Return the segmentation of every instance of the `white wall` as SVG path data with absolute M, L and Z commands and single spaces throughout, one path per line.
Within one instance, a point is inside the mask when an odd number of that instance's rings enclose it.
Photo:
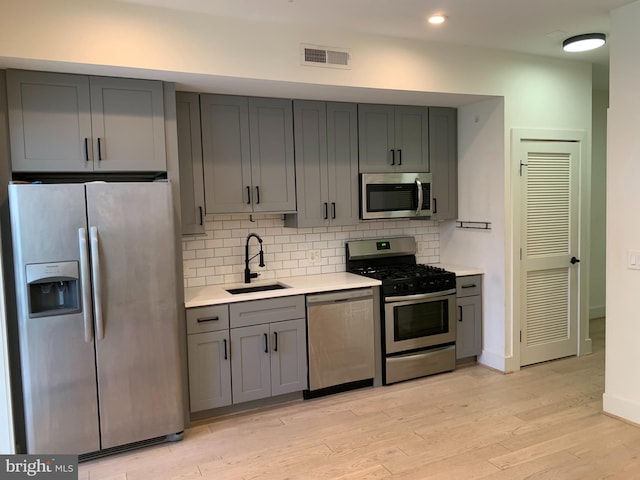
M 483 280 L 484 293 L 483 304 L 483 349 L 481 362 L 503 371 L 507 369 L 506 358 L 512 356 L 511 332 L 512 328 L 505 307 L 508 272 L 505 258 L 506 246 L 508 239 L 505 228 L 505 192 L 504 109 L 504 98 L 487 100 L 460 108 L 458 112 L 459 135 L 458 168 L 459 210 L 457 219 L 465 221 L 491 222 L 491 229 L 485 230 L 456 228 L 455 222 L 442 222 L 440 230 L 440 256 L 443 263 L 475 266 L 483 269 L 485 273 Z
M 609 90 L 593 90 L 593 128 L 591 200 L 591 248 L 590 259 L 591 263 L 590 278 L 589 318 L 603 317 L 605 313 L 606 267 L 605 261 L 606 243 L 606 142 L 607 128 L 607 111 L 609 104 Z
M 481 360 L 501 370 L 514 370 L 512 301 L 511 174 L 513 168 L 509 143 L 511 128 L 537 128 L 587 131 L 590 141 L 591 125 L 591 66 L 585 63 L 525 55 L 323 29 L 319 27 L 279 25 L 213 17 L 119 3 L 106 0 L 4 0 L 0 22 L 0 65 L 178 80 L 184 79 L 209 91 L 335 100 L 446 105 L 452 98 L 444 94 L 473 94 L 481 97 L 455 99 L 467 104 L 461 111 L 460 136 L 470 143 L 463 153 L 461 177 L 474 186 L 472 198 L 461 190 L 461 202 L 488 206 L 485 219 L 495 227 L 482 243 L 484 252 L 491 252 L 488 259 L 482 253 L 467 260 L 487 266 L 485 349 Z M 299 63 L 299 43 L 345 47 L 351 50 L 353 67 L 349 70 L 303 67 Z M 458 262 L 467 246 L 477 244 L 462 232 L 455 240 L 460 249 L 447 249 L 446 260 Z M 461 214 L 478 215 L 483 212 L 461 210 Z M 492 96 L 493 102 L 477 103 Z M 482 116 L 475 124 L 475 112 Z M 483 129 L 476 138 L 478 124 Z
M 637 380 L 637 373 L 640 369 L 640 305 L 636 301 L 640 287 L 640 271 L 627 268 L 629 250 L 640 250 L 640 222 L 638 218 L 637 209 L 640 204 L 640 190 L 636 181 L 640 176 L 640 136 L 637 131 L 640 120 L 640 66 L 637 60 L 638 28 L 640 21 L 640 1 L 615 10 L 611 14 L 610 105 L 608 120 L 607 165 L 606 306 L 606 340 L 605 391 L 602 404 L 605 411 L 640 424 L 640 384 Z

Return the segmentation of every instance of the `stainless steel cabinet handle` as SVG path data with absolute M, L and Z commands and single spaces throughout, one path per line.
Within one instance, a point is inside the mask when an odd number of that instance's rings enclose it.
M 264 333 L 265 344 L 265 348 L 264 352 L 267 353 L 269 353 L 268 346 L 268 334 L 266 333 Z
M 85 136 L 84 141 L 85 157 L 85 161 L 88 162 L 89 162 L 89 147 L 88 138 L 86 137 Z
M 223 339 L 224 349 L 224 359 L 226 360 L 228 359 L 227 344 L 227 340 L 225 339 Z
M 395 150 L 393 149 L 391 149 L 391 153 L 392 157 L 390 158 L 392 158 L 391 165 L 395 165 Z
M 91 301 L 91 292 L 87 235 L 85 228 L 79 228 L 78 233 L 80 256 L 80 274 L 82 301 L 84 332 L 84 336 L 85 342 L 90 343 L 93 341 L 93 319 Z
M 463 321 L 462 316 L 463 318 L 463 311 L 462 306 L 458 306 L 459 312 L 459 316 L 458 321 L 461 322 Z
M 329 203 L 325 202 L 323 204 L 323 219 L 328 219 L 328 204 Z
M 201 206 L 199 206 L 199 213 L 200 223 L 199 223 L 202 227 L 203 223 L 203 207 Z
M 278 336 L 277 332 L 274 332 L 275 343 L 274 347 L 274 351 L 277 352 L 278 350 Z
M 94 295 L 93 299 L 96 328 L 96 339 L 101 340 L 104 336 L 104 323 L 102 313 L 102 296 L 99 253 L 99 240 L 97 227 L 93 226 L 90 229 L 91 272 L 94 290 Z
M 401 149 L 398 149 L 398 158 L 399 160 L 398 165 L 402 165 L 402 158 Z
M 420 216 L 422 208 L 423 202 L 423 192 L 422 185 L 421 181 L 417 178 L 416 177 L 415 182 L 417 190 L 417 200 L 418 206 L 416 210 L 416 216 Z
M 248 201 L 247 199 L 247 204 L 251 204 L 251 190 L 250 186 L 248 186 L 246 187 L 247 191 L 247 195 Z
M 216 316 L 214 317 L 210 317 L 198 318 L 197 321 L 199 323 L 207 322 L 212 321 L 218 321 L 220 317 Z
M 256 204 L 260 204 L 260 193 L 259 186 L 256 186 Z
M 336 219 L 336 203 L 334 202 L 332 202 L 332 219 Z
M 475 288 L 478 286 L 475 284 L 469 284 L 465 285 L 463 285 L 460 287 L 464 289 L 469 288 Z

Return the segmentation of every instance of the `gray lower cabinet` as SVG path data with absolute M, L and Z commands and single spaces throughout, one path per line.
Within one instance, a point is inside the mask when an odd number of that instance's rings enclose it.
M 230 320 L 231 360 L 233 403 L 239 403 L 307 389 L 306 321 L 305 316 L 304 296 L 292 296 L 230 304 Z
M 358 108 L 359 148 L 359 172 L 364 173 L 407 172 L 429 172 L 429 136 L 428 113 L 427 107 L 360 104 Z
M 458 310 L 456 341 L 456 358 L 461 359 L 480 355 L 482 350 L 482 275 L 470 275 L 466 276 L 457 277 L 457 291 L 456 298 Z
M 457 112 L 456 108 L 436 107 L 429 107 L 429 149 L 430 169 L 432 177 L 433 214 L 431 219 L 440 220 L 457 219 L 458 212 L 457 163 Z
M 163 86 L 160 81 L 88 76 L 17 70 L 8 70 L 7 85 L 12 166 L 13 172 L 95 172 L 166 171 Z
M 181 215 L 182 235 L 204 234 L 204 192 L 200 118 L 200 105 L 198 93 L 182 92 L 176 92 L 176 108 L 180 183 Z
M 190 411 L 194 412 L 232 405 L 231 372 L 229 326 L 229 313 L 227 305 L 212 306 L 187 309 L 187 334 L 190 405 Z
M 300 227 L 355 225 L 359 222 L 358 177 L 357 109 L 356 104 L 314 101 L 295 101 L 293 105 L 294 111 L 296 166 L 297 214 L 286 216 L 285 226 Z
M 296 212 L 292 101 L 286 99 L 260 98 L 207 94 L 200 94 L 205 200 L 205 213 Z

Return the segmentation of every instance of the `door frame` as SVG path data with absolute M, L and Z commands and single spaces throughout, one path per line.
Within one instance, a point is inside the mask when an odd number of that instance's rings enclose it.
M 513 267 L 512 304 L 512 329 L 506 331 L 506 343 L 512 345 L 512 363 L 506 371 L 516 371 L 520 369 L 521 362 L 520 343 L 520 333 L 522 326 L 520 315 L 522 303 L 520 250 L 522 243 L 522 224 L 521 217 L 522 187 L 520 171 L 522 141 L 567 142 L 577 142 L 579 146 L 580 163 L 579 182 L 579 258 L 581 259 L 578 276 L 578 334 L 577 355 L 580 356 L 592 353 L 592 343 L 589 332 L 589 272 L 590 268 L 589 255 L 590 251 L 591 181 L 591 141 L 585 130 L 560 130 L 513 128 L 511 132 L 511 161 L 512 199 L 511 209 L 512 227 L 512 263 Z

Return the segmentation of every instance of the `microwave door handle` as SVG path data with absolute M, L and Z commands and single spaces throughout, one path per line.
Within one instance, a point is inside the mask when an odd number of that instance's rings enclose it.
M 415 182 L 417 189 L 417 194 L 418 206 L 415 213 L 416 216 L 420 216 L 422 208 L 423 202 L 423 195 L 422 182 L 417 178 L 416 177 Z

